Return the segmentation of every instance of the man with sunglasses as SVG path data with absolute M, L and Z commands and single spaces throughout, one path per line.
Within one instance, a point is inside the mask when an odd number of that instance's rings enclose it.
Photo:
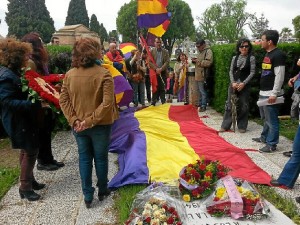
M 260 137 L 251 139 L 254 141 L 263 143 L 267 144 L 263 148 L 259 149 L 260 152 L 269 153 L 273 152 L 277 150 L 276 148 L 279 141 L 279 121 L 278 117 L 279 113 L 279 105 L 276 101 L 278 97 L 283 96 L 284 92 L 282 88 L 284 80 L 285 72 L 285 63 L 286 57 L 284 53 L 277 48 L 277 44 L 279 37 L 278 31 L 274 30 L 267 30 L 262 34 L 261 43 L 261 47 L 266 50 L 266 53 L 262 63 L 262 71 L 260 81 L 259 100 L 267 99 L 267 105 L 261 106 L 260 111 L 264 120 L 263 130 Z
M 166 102 L 165 93 L 166 82 L 168 71 L 167 72 L 169 65 L 170 60 L 168 51 L 166 49 L 162 48 L 162 39 L 158 37 L 159 38 L 155 38 L 155 48 L 151 49 L 151 53 L 155 62 L 155 64 L 150 61 L 149 63 L 150 67 L 150 68 L 154 69 L 157 75 L 157 91 L 153 93 L 152 101 L 152 105 L 154 106 L 160 97 L 162 105 Z
M 206 111 L 207 101 L 207 92 L 205 88 L 205 85 L 206 79 L 208 75 L 208 71 L 211 66 L 213 62 L 213 53 L 209 46 L 207 46 L 204 40 L 202 39 L 201 39 L 196 42 L 196 46 L 199 52 L 197 57 L 196 59 L 192 59 L 192 62 L 195 63 L 195 81 L 196 89 L 199 95 L 200 96 L 198 106 L 199 104 L 199 112 L 203 112 Z

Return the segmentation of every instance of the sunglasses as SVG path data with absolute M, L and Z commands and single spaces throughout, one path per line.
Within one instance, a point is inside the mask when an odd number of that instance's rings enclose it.
M 240 46 L 240 48 L 249 48 L 249 45 L 243 45 L 245 46 Z

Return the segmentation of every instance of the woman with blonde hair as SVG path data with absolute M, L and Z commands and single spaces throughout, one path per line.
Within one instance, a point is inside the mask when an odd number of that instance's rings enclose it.
M 118 111 L 115 98 L 113 78 L 108 70 L 101 66 L 101 48 L 100 43 L 90 38 L 83 38 L 74 43 L 72 55 L 72 69 L 67 72 L 63 82 L 60 98 L 60 106 L 73 131 L 78 146 L 79 160 L 79 168 L 84 199 L 86 207 L 90 209 L 95 189 L 92 185 L 92 169 L 94 160 L 97 179 L 98 193 L 99 200 L 102 201 L 104 197 L 110 194 L 107 184 L 108 180 L 108 154 L 111 131 L 111 126 L 118 117 Z
M 20 165 L 21 169 L 20 176 L 20 182 L 19 193 L 21 198 L 25 198 L 32 202 L 38 200 L 41 196 L 33 191 L 35 190 L 39 190 L 45 187 L 45 184 L 41 184 L 36 181 L 33 174 L 33 170 L 39 149 L 38 142 L 39 127 L 36 119 L 39 111 L 42 106 L 41 102 L 37 101 L 34 103 L 28 100 L 28 93 L 22 91 L 22 85 L 20 77 L 22 73 L 21 69 L 27 66 L 28 59 L 32 51 L 31 45 L 28 43 L 23 43 L 13 38 L 8 38 L 0 41 L 0 93 L 1 115 L 3 126 L 9 137 L 10 137 L 12 148 L 20 149 Z

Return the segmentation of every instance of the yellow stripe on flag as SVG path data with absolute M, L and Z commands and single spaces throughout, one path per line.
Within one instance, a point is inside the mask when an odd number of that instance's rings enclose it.
M 138 6 L 137 13 L 139 17 L 139 15 L 148 14 L 158 14 L 167 13 L 167 9 L 157 0 L 138 0 Z
M 135 116 L 138 120 L 140 124 L 140 129 L 145 132 L 146 137 L 147 155 L 147 165 L 149 169 L 149 174 L 151 181 L 169 181 L 171 182 L 178 179 L 180 170 L 189 163 L 194 163 L 199 157 L 194 150 L 189 144 L 186 137 L 182 136 L 178 123 L 173 121 L 168 118 L 168 114 L 170 107 L 169 103 L 158 106 L 152 106 L 139 111 L 135 112 Z

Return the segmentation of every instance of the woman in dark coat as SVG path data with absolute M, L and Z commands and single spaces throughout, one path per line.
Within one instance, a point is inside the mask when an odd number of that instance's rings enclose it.
M 30 44 L 20 42 L 13 38 L 8 38 L 0 41 L 0 102 L 2 123 L 4 128 L 11 140 L 12 148 L 20 149 L 20 167 L 21 167 L 19 192 L 21 198 L 25 198 L 32 202 L 39 199 L 40 195 L 32 191 L 42 189 L 45 185 L 37 182 L 34 177 L 33 170 L 36 160 L 38 152 L 38 126 L 36 118 L 40 109 L 41 111 L 41 103 L 38 101 L 34 103 L 27 99 L 28 93 L 22 92 L 21 75 L 21 68 L 25 67 L 32 49 Z

